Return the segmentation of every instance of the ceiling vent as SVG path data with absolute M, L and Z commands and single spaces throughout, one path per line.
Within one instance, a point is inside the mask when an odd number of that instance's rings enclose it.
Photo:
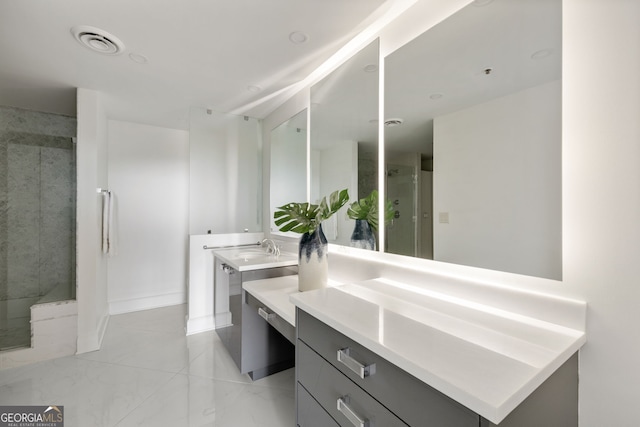
M 76 26 L 71 29 L 71 32 L 76 40 L 86 47 L 98 53 L 109 55 L 116 55 L 122 53 L 125 47 L 123 43 L 116 37 L 103 30 L 94 27 L 86 26 Z
M 384 123 L 386 127 L 392 127 L 399 126 L 403 124 L 403 119 L 397 118 L 392 118 L 391 119 L 387 119 Z

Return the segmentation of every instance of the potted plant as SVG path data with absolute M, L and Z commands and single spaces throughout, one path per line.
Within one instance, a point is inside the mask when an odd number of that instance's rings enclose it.
M 289 203 L 276 209 L 274 215 L 275 223 L 279 230 L 285 232 L 290 231 L 302 234 L 299 245 L 299 269 L 298 273 L 299 283 L 299 290 L 303 291 L 326 287 L 328 279 L 328 263 L 327 252 L 328 244 L 323 232 L 321 223 L 330 217 L 349 201 L 348 189 L 331 193 L 328 202 L 325 196 L 318 205 L 307 203 Z
M 356 222 L 351 238 L 351 246 L 365 249 L 376 250 L 376 241 L 374 232 L 377 232 L 379 223 L 379 196 L 377 190 L 373 190 L 368 196 L 351 204 L 347 212 L 348 217 L 355 220 Z M 384 221 L 385 225 L 390 221 L 394 214 L 394 210 L 391 201 L 387 200 L 385 204 Z

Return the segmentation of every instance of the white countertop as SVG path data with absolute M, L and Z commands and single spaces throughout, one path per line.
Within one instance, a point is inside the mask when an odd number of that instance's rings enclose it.
M 298 275 L 290 275 L 281 277 L 244 282 L 242 287 L 262 303 L 290 324 L 295 327 L 295 306 L 290 301 L 290 295 L 298 292 Z
M 273 278 L 248 281 L 243 283 L 242 288 L 248 292 L 267 307 L 290 324 L 295 327 L 296 323 L 295 312 L 296 306 L 290 301 L 290 296 L 299 293 L 298 286 L 298 275 L 291 275 Z M 332 287 L 342 284 L 330 279 L 328 286 Z
M 265 249 L 259 246 L 256 245 L 252 246 L 242 246 L 229 248 L 217 249 L 213 250 L 213 255 L 239 272 L 261 269 L 280 267 L 293 266 L 298 264 L 298 255 L 294 253 L 283 252 L 279 255 L 268 254 Z
M 302 293 L 287 292 L 292 303 L 347 336 L 363 345 L 409 373 L 496 424 L 500 422 L 586 342 L 585 332 L 512 312 L 385 279 L 374 279 L 369 281 Z

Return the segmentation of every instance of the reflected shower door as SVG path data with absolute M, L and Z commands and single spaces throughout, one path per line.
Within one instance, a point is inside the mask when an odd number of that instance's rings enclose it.
M 417 246 L 416 232 L 417 228 L 416 221 L 417 180 L 416 179 L 415 168 L 411 166 L 390 164 L 387 167 L 386 187 L 387 189 L 387 198 L 392 201 L 394 210 L 394 217 L 386 229 L 386 252 L 403 255 L 416 256 Z

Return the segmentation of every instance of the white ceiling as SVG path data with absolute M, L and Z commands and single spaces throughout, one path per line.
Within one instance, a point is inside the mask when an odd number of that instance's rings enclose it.
M 175 128 L 188 129 L 188 107 L 204 107 L 220 112 L 238 111 L 254 117 L 263 117 L 282 101 L 276 94 L 304 79 L 348 41 L 387 11 L 393 0 L 113 0 L 106 1 L 85 0 L 2 0 L 0 4 L 0 104 L 75 116 L 75 87 L 101 91 L 110 118 Z M 76 25 L 89 25 L 110 32 L 124 43 L 126 51 L 116 56 L 108 56 L 93 52 L 79 44 L 69 30 Z M 301 44 L 293 44 L 288 37 L 294 30 L 308 34 L 308 42 Z M 132 52 L 148 58 L 147 64 L 135 63 L 129 56 Z M 246 89 L 251 85 L 262 88 L 257 94 Z

